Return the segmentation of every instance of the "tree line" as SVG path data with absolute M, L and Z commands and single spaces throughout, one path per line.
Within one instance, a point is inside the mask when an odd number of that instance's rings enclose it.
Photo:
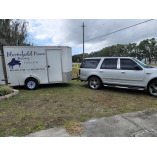
M 156 61 L 157 59 L 157 42 L 155 38 L 150 38 L 152 39 L 148 39 L 142 40 L 138 45 L 137 43 L 121 44 L 114 45 L 106 47 L 99 51 L 89 53 L 85 53 L 85 58 L 90 57 L 135 57 L 139 59 L 140 60 L 144 59 L 144 60 L 146 64 L 146 60 L 148 60 L 150 65 L 152 61 L 152 59 Z M 76 54 L 78 55 L 73 55 L 72 60 L 74 62 L 82 62 L 83 58 L 83 55 L 81 54 Z
M 25 45 L 30 46 L 31 44 L 32 43 L 27 43 L 26 39 L 28 36 L 28 27 L 29 23 L 27 21 L 21 20 L 5 19 L 0 19 L 0 49 L 3 53 L 3 46 L 27 46 Z

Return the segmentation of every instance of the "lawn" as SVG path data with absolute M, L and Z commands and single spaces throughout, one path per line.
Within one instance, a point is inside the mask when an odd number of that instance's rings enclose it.
M 143 91 L 128 90 L 124 89 L 108 88 L 105 87 L 100 90 L 92 90 L 88 88 L 87 83 L 75 80 L 68 83 L 63 84 L 43 85 L 38 88 L 38 89 L 33 91 L 27 90 L 23 87 L 18 88 L 20 93 L 14 97 L 8 100 L 0 100 L 0 136 L 23 136 L 28 134 L 39 130 L 44 129 L 50 128 L 58 126 L 65 126 L 69 123 L 77 122 L 77 123 L 86 121 L 90 119 L 116 115 L 118 114 L 136 111 L 148 109 L 153 110 L 157 110 L 157 98 L 149 96 Z M 77 76 L 77 68 L 74 71 L 74 76 Z

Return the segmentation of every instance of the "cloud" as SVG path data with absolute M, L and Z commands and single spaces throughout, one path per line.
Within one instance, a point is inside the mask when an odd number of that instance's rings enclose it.
M 64 45 L 73 47 L 75 51 L 78 49 L 79 52 L 75 52 L 73 50 L 74 55 L 76 53 L 82 53 L 81 49 L 82 47 L 82 25 L 84 21 L 85 25 L 85 41 L 89 39 L 91 39 L 112 32 L 137 23 L 145 21 L 145 19 L 131 19 L 133 20 L 127 19 L 110 19 L 55 19 L 43 20 L 39 19 L 41 20 L 29 20 L 30 25 L 31 27 L 30 31 L 36 43 L 40 45 L 40 44 L 45 45 Z M 85 52 L 89 53 L 95 51 L 99 50 L 107 46 L 110 46 L 116 44 L 126 44 L 130 43 L 137 42 L 146 38 L 156 37 L 157 33 L 155 32 L 157 23 L 157 21 L 155 20 L 153 21 L 136 26 L 111 35 L 106 36 L 85 42 Z

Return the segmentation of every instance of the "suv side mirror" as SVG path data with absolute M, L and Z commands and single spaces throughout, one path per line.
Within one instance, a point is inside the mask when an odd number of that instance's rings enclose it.
M 136 64 L 134 68 L 136 69 L 134 70 L 142 70 L 141 67 L 140 67 L 137 65 Z

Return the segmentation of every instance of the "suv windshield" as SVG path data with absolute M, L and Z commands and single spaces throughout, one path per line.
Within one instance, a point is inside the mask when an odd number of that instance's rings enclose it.
M 154 68 L 152 67 L 147 65 L 135 58 L 132 59 L 134 60 L 143 67 L 146 68 Z

